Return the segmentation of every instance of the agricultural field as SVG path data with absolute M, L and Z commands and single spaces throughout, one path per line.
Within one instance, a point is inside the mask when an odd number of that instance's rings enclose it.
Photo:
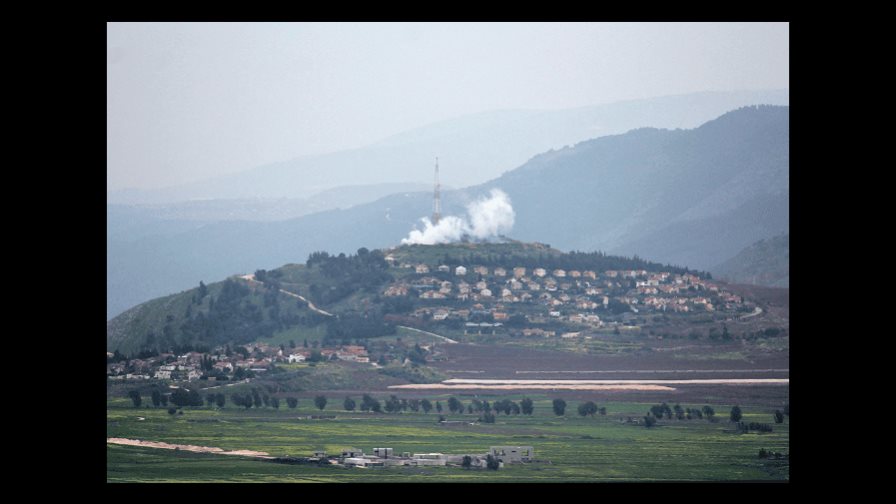
M 478 414 L 443 414 L 449 422 L 438 424 L 438 412 L 379 413 L 349 412 L 342 410 L 343 396 L 328 394 L 329 402 L 322 412 L 308 398 L 300 399 L 298 408 L 237 408 L 229 402 L 222 410 L 212 407 L 183 408 L 184 414 L 169 415 L 166 408 L 134 407 L 127 398 L 110 398 L 107 402 L 107 438 L 121 438 L 265 452 L 273 456 L 308 456 L 320 449 L 336 454 L 351 446 L 372 454 L 373 447 L 392 447 L 397 452 L 483 453 L 495 445 L 533 445 L 536 461 L 528 464 L 509 464 L 497 471 L 443 467 L 346 468 L 280 464 L 251 458 L 107 444 L 107 482 L 115 482 L 479 482 L 570 482 L 726 480 L 789 480 L 789 460 L 759 459 L 760 449 L 789 454 L 789 416 L 782 425 L 773 423 L 772 414 L 790 387 L 716 387 L 741 391 L 740 405 L 744 412 L 743 422 L 772 423 L 773 433 L 738 433 L 727 417 L 733 403 L 711 402 L 719 421 L 663 419 L 650 429 L 627 421 L 641 419 L 656 401 L 645 394 L 641 402 L 621 395 L 580 392 L 485 395 L 475 396 L 482 400 L 533 398 L 535 407 L 533 416 L 498 414 L 494 424 L 477 423 Z M 579 402 L 591 399 L 607 410 L 606 416 L 582 417 L 576 413 Z M 566 397 L 566 414 L 560 418 L 552 412 L 551 398 Z M 447 404 L 448 394 L 398 394 Z M 681 402 L 682 408 L 701 408 L 706 402 Z M 670 406 L 689 393 L 666 398 Z M 469 394 L 456 396 L 467 405 L 474 396 Z M 312 415 L 336 416 L 313 420 Z M 374 396 L 382 400 L 387 396 L 377 392 Z

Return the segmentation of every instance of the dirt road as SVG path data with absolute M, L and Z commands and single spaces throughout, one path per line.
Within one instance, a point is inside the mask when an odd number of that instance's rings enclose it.
M 455 344 L 459 343 L 456 341 L 448 338 L 437 334 L 426 331 L 420 330 L 415 328 L 404 326 L 396 326 L 398 327 L 409 330 L 424 334 L 438 338 L 449 343 Z
M 171 444 L 163 442 L 146 441 L 122 438 L 107 438 L 107 444 L 113 444 L 175 450 L 173 449 L 201 453 L 212 453 L 222 455 L 231 455 L 252 457 L 270 459 L 274 458 L 265 452 L 246 450 L 226 451 L 220 448 L 214 447 L 207 447 L 192 445 Z
M 297 298 L 301 300 L 306 303 L 311 310 L 323 315 L 328 316 L 334 316 L 332 314 L 316 307 L 313 303 L 302 296 L 285 290 L 283 289 L 279 289 L 279 293 L 280 292 L 289 296 Z M 246 274 L 239 277 L 251 283 L 263 284 L 263 282 L 256 281 L 253 274 Z

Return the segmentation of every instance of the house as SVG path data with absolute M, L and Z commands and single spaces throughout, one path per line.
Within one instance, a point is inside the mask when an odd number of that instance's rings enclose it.
M 493 312 L 492 314 L 495 321 L 507 320 L 510 316 L 505 312 Z
M 489 448 L 489 454 L 496 458 L 501 462 L 507 463 L 524 462 L 531 462 L 534 458 L 534 448 L 531 446 L 493 446 Z
M 463 276 L 467 274 L 467 269 L 463 266 L 459 266 L 455 268 L 455 275 L 458 276 Z
M 541 277 L 545 277 L 547 273 L 545 269 L 543 268 L 537 268 L 533 270 L 533 274 L 536 276 Z
M 486 288 L 487 289 L 481 289 L 479 293 L 480 296 L 485 297 L 492 297 L 492 295 L 493 295 L 491 290 Z
M 484 266 L 477 266 L 474 268 L 474 272 L 481 275 L 486 276 L 488 275 L 488 268 Z
M 572 270 L 568 272 L 569 276 L 573 278 L 577 278 L 581 277 L 581 272 L 576 270 Z
M 415 272 L 418 274 L 424 274 L 429 273 L 429 267 L 425 264 L 419 264 L 415 266 Z
M 288 362 L 290 363 L 303 362 L 306 360 L 306 356 L 302 354 L 296 353 L 297 354 L 292 354 L 288 356 Z
M 488 287 L 486 282 L 484 281 L 480 281 L 475 284 L 475 288 L 479 290 L 485 289 Z
M 444 320 L 448 317 L 450 312 L 448 310 L 444 309 L 439 309 L 434 312 L 433 316 L 433 320 L 439 321 Z
M 201 377 L 201 373 L 194 369 L 187 372 L 187 380 L 190 381 L 198 379 Z
M 518 279 L 524 277 L 526 273 L 526 268 L 524 267 L 517 267 L 513 268 L 513 276 Z
M 592 279 L 596 279 L 597 277 L 596 273 L 595 272 L 590 270 L 587 270 L 582 273 L 583 277 Z
M 225 371 L 232 372 L 233 370 L 233 365 L 229 362 L 221 361 L 214 363 L 214 369 L 221 371 Z
M 450 272 L 450 266 L 446 265 L 439 265 L 437 268 L 438 271 L 447 273 Z
M 157 379 L 171 379 L 171 375 L 172 371 L 170 370 L 164 370 L 160 369 L 158 370 L 157 370 L 154 377 Z
M 560 278 L 562 277 L 566 277 L 566 271 L 562 269 L 556 269 L 552 272 L 552 276 Z
M 509 284 L 511 290 L 522 290 L 523 288 L 523 284 L 519 281 L 515 279 L 511 280 L 510 280 Z
M 506 276 L 506 271 L 503 267 L 498 267 L 494 269 L 494 275 L 502 277 Z
M 384 292 L 384 296 L 390 297 L 405 296 L 408 294 L 408 290 L 407 286 L 403 285 L 390 285 Z
M 537 291 L 541 289 L 541 287 L 538 283 L 534 282 L 529 282 L 527 285 L 528 289 L 533 291 Z

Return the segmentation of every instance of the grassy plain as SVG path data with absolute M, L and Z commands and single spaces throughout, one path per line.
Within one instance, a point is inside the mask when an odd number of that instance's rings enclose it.
M 789 461 L 758 459 L 760 448 L 789 454 L 789 417 L 784 424 L 775 424 L 773 433 L 737 434 L 727 419 L 731 404 L 712 404 L 721 420 L 717 424 L 702 420 L 663 420 L 654 428 L 624 423 L 628 417 L 641 418 L 653 403 L 596 401 L 607 409 L 607 416 L 581 417 L 575 412 L 579 402 L 569 400 L 564 418 L 553 415 L 550 395 L 528 394 L 535 402 L 535 415 L 498 415 L 496 424 L 472 424 L 478 415 L 445 415 L 451 423 L 437 424 L 438 413 L 374 414 L 341 410 L 343 397 L 332 397 L 323 414 L 336 415 L 336 419 L 302 419 L 320 413 L 307 398 L 300 401 L 298 409 L 237 409 L 229 403 L 224 409 L 204 408 L 185 409 L 183 415 L 170 416 L 164 408 L 134 408 L 128 399 L 110 398 L 107 404 L 107 436 L 234 449 L 260 450 L 275 456 L 307 456 L 319 448 L 335 454 L 347 447 L 361 448 L 368 454 L 375 447 L 392 447 L 397 452 L 483 453 L 492 445 L 532 445 L 538 463 L 509 465 L 498 471 L 469 470 L 453 467 L 351 469 L 278 464 L 246 458 L 107 444 L 107 482 L 229 481 L 238 482 L 566 482 L 702 480 L 789 480 Z M 743 405 L 745 422 L 772 423 L 772 407 Z M 447 405 L 447 395 L 428 394 L 428 399 Z M 519 400 L 523 394 L 507 394 L 499 397 Z M 493 402 L 498 396 L 479 396 Z M 704 404 L 681 404 L 685 407 L 700 407 Z M 469 405 L 470 396 L 460 398 Z

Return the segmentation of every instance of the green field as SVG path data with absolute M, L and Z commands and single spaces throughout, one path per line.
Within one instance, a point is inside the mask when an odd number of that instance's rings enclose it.
M 182 444 L 263 451 L 275 456 L 310 456 L 314 450 L 323 449 L 332 454 L 353 446 L 371 454 L 373 447 L 392 447 L 397 452 L 484 453 L 492 445 L 532 445 L 539 463 L 507 465 L 499 471 L 467 470 L 457 467 L 347 469 L 335 467 L 284 465 L 238 457 L 107 444 L 107 482 L 227 481 L 232 482 L 526 482 L 684 480 L 789 480 L 789 461 L 758 459 L 760 448 L 789 454 L 789 417 L 784 424 L 774 424 L 774 433 L 737 434 L 727 420 L 731 405 L 712 404 L 721 420 L 717 424 L 701 420 L 662 420 L 654 429 L 622 422 L 629 416 L 641 418 L 652 404 L 597 401 L 607 409 L 607 415 L 583 418 L 576 413 L 577 402 L 569 400 L 565 417 L 554 416 L 548 396 L 529 395 L 536 401 L 534 416 L 498 414 L 496 424 L 437 424 L 438 413 L 374 414 L 342 411 L 342 397 L 332 397 L 323 414 L 336 415 L 337 419 L 313 420 L 297 418 L 320 413 L 308 399 L 301 399 L 298 409 L 237 409 L 228 402 L 226 409 L 186 408 L 183 415 L 170 416 L 164 408 L 133 408 L 128 399 L 109 399 L 107 409 L 107 436 Z M 745 422 L 773 423 L 771 409 L 743 406 Z M 475 422 L 477 415 L 445 415 L 449 421 Z M 447 396 L 431 395 L 427 398 L 446 404 Z M 522 395 L 504 395 L 500 397 L 519 401 Z M 703 403 L 680 405 L 684 407 L 703 407 Z M 458 397 L 468 405 L 471 397 Z M 496 397 L 480 397 L 492 401 Z

